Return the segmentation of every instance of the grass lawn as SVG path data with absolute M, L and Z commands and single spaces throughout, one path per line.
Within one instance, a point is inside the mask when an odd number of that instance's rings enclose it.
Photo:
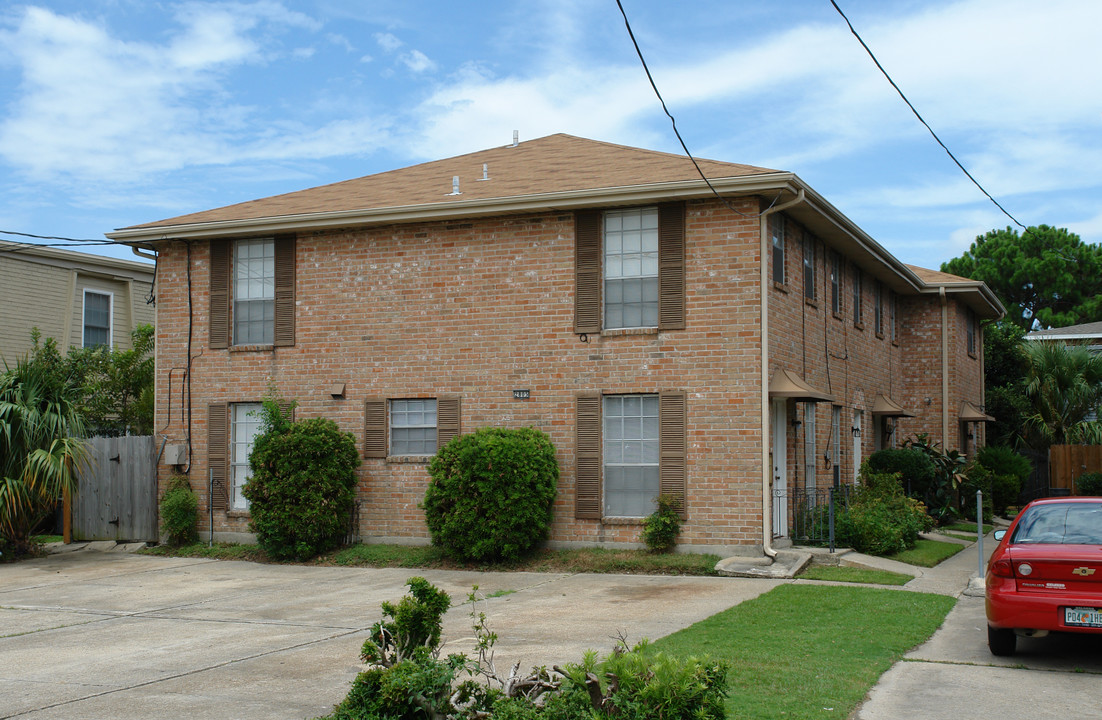
M 949 531 L 956 533 L 970 534 L 974 538 L 976 533 L 977 525 L 975 522 L 956 522 L 948 525 L 941 526 L 940 530 L 944 532 Z M 983 532 L 985 535 L 990 533 L 995 525 L 985 523 L 983 526 Z
M 871 588 L 795 584 L 781 586 L 654 643 L 657 648 L 676 655 L 707 655 L 729 661 L 730 696 L 727 701 L 727 717 L 750 720 L 815 718 L 845 720 L 886 670 L 909 650 L 924 641 L 938 628 L 956 601 L 951 597 Z
M 611 550 L 595 548 L 572 550 L 542 550 L 517 563 L 467 564 L 450 559 L 438 548 L 430 546 L 411 546 L 372 544 L 358 544 L 330 552 L 303 564 L 331 566 L 524 571 L 531 572 L 657 574 L 716 576 L 714 566 L 721 559 L 718 555 L 665 553 L 653 554 L 643 550 Z M 272 561 L 259 546 L 216 543 L 212 548 L 201 542 L 180 547 L 158 546 L 139 551 L 147 554 L 267 562 Z
M 919 538 L 914 549 L 900 552 L 886 557 L 890 559 L 922 567 L 933 567 L 948 558 L 963 550 L 966 546 L 955 543 L 951 543 L 928 540 Z
M 797 577 L 802 579 L 869 584 L 894 585 L 903 585 L 911 580 L 913 576 L 901 573 L 865 568 L 825 565 L 808 565 Z

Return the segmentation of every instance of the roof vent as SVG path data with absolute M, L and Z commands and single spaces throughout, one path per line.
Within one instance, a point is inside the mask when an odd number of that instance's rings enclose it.
M 488 164 L 484 163 L 482 166 L 482 177 L 475 180 L 478 181 L 487 181 L 491 179 L 488 175 Z
M 513 138 L 511 147 L 517 147 L 519 143 L 519 131 L 514 129 L 513 134 Z
M 459 189 L 459 175 L 452 177 L 452 192 L 448 194 L 452 196 L 457 196 L 462 194 Z

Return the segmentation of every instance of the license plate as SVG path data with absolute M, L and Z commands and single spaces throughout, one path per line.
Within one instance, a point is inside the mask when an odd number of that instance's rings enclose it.
M 1065 607 L 1065 625 L 1072 626 L 1102 628 L 1102 609 L 1098 608 L 1074 607 Z

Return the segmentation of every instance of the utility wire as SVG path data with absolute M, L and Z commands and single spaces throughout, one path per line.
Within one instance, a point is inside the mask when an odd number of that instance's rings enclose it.
M 12 231 L 0 230 L 0 235 L 7 235 L 46 240 L 57 240 L 65 242 L 45 243 L 0 239 L 8 247 L 0 247 L 0 253 L 15 253 L 35 248 L 50 247 L 74 247 L 120 245 L 124 244 L 111 240 L 78 239 L 60 236 L 48 236 Z
M 1024 230 L 1028 231 L 1028 228 L 1010 213 L 978 182 L 949 149 L 925 120 L 881 64 L 869 47 L 861 37 L 835 0 L 830 0 L 831 4 L 845 21 L 851 32 L 861 45 L 877 67 L 907 105 L 918 120 L 924 125 L 931 135 L 958 167 L 979 190 L 1005 215 L 1012 221 Z
M 665 114 L 670 119 L 672 128 L 686 155 L 692 162 L 698 173 L 711 191 L 729 210 L 738 215 L 745 217 L 759 217 L 765 213 L 745 213 L 736 209 L 724 198 L 718 192 L 703 172 L 695 158 L 689 150 L 676 125 L 676 120 L 669 110 L 656 84 L 633 32 L 621 0 L 616 0 L 617 5 L 623 17 L 627 31 L 652 88 L 659 100 Z M 769 209 L 780 199 L 779 193 L 769 205 Z

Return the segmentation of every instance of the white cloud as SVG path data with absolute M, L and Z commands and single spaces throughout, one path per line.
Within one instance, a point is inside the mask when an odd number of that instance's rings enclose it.
M 301 47 L 293 50 L 292 55 L 298 59 L 308 59 L 312 57 L 316 54 L 316 49 L 312 47 Z
M 392 53 L 403 47 L 404 43 L 394 35 L 389 33 L 376 33 L 374 37 L 377 43 L 385 52 Z
M 415 73 L 419 73 L 435 69 L 436 67 L 435 63 L 431 60 L 423 53 L 417 50 L 413 50 L 404 54 L 399 58 L 406 66 L 409 69 Z

